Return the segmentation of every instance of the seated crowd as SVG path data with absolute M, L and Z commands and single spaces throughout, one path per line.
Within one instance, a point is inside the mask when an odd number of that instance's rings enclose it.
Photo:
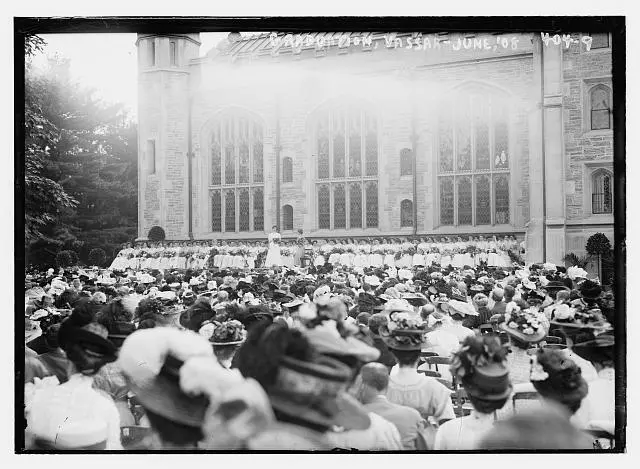
M 239 450 L 368 451 L 508 449 L 587 449 L 612 447 L 614 428 L 614 301 L 611 292 L 580 268 L 546 264 L 520 265 L 504 260 L 489 263 L 482 251 L 456 252 L 442 249 L 428 262 L 414 262 L 413 255 L 426 256 L 440 249 L 416 239 L 411 263 L 393 264 L 373 244 L 341 243 L 352 257 L 335 263 L 321 245 L 315 255 L 327 258 L 301 267 L 260 267 L 207 261 L 223 251 L 201 243 L 191 247 L 216 249 L 201 266 L 180 263 L 176 265 L 116 264 L 111 269 L 85 268 L 30 273 L 25 280 L 25 448 L 29 450 Z M 164 243 L 170 262 L 185 247 Z M 464 263 L 442 261 L 443 255 L 465 255 Z M 139 254 L 124 250 L 120 260 L 142 259 Z M 486 249 L 485 254 L 503 253 L 504 245 Z M 355 261 L 367 251 L 369 261 Z
M 504 267 L 512 265 L 509 252 L 520 253 L 520 245 L 514 237 L 506 236 L 501 239 L 494 236 L 490 239 L 479 236 L 464 240 L 460 237 L 453 239 L 446 237 L 435 239 L 431 237 L 351 239 L 334 239 L 306 241 L 305 249 L 310 263 L 317 267 L 328 265 L 344 265 L 350 267 L 373 267 L 392 266 L 398 268 L 422 267 L 437 264 L 444 267 L 451 265 L 455 267 L 486 265 Z M 266 241 L 202 241 L 139 243 L 134 246 L 128 242 L 114 259 L 110 269 L 116 271 L 130 269 L 203 269 L 208 267 L 227 268 L 253 268 L 263 265 L 268 248 Z M 282 266 L 294 267 L 298 240 L 281 240 Z

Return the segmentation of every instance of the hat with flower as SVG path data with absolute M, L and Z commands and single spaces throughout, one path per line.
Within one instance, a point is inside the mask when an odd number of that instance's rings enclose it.
M 238 345 L 244 342 L 247 334 L 243 324 L 237 320 L 231 320 L 223 322 L 214 329 L 210 341 L 215 346 L 225 346 Z
M 543 340 L 547 334 L 549 327 L 549 323 L 544 314 L 532 309 L 523 310 L 513 302 L 507 304 L 506 312 L 497 316 L 497 321 L 499 324 L 499 328 L 514 338 L 525 343 L 537 343 Z
M 509 376 L 509 371 L 506 363 L 507 349 L 501 343 L 498 337 L 491 335 L 467 337 L 458 351 L 453 354 L 450 367 L 452 375 L 460 381 L 468 395 L 485 400 L 497 400 L 506 399 L 510 394 L 513 388 Z
M 425 335 L 427 332 L 427 324 L 418 316 L 409 311 L 394 311 L 389 314 L 389 319 L 387 325 L 381 325 L 379 330 L 382 340 L 390 349 L 399 350 L 421 350 L 422 346 L 425 341 Z

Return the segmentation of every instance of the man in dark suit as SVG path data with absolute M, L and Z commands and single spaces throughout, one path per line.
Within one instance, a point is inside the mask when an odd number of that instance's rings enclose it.
M 363 366 L 356 381 L 357 397 L 367 411 L 375 413 L 395 425 L 399 432 L 404 450 L 415 450 L 418 433 L 424 429 L 424 422 L 419 412 L 415 409 L 389 402 L 386 397 L 386 393 L 389 381 L 388 369 L 381 363 L 372 362 Z

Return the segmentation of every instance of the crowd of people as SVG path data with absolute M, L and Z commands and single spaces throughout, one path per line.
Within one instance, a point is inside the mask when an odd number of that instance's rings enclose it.
M 134 245 L 128 242 L 118 254 L 111 265 L 111 270 L 142 269 L 202 269 L 210 267 L 223 268 L 243 268 L 252 269 L 258 266 L 279 266 L 292 267 L 301 264 L 301 258 L 317 267 L 325 266 L 372 267 L 392 266 L 398 268 L 423 267 L 433 265 L 461 267 L 467 265 L 473 267 L 485 264 L 492 267 L 508 267 L 513 263 L 509 253 L 519 254 L 521 247 L 515 237 L 506 236 L 499 240 L 495 235 L 486 240 L 483 236 L 453 239 L 446 237 L 435 239 L 428 237 L 395 238 L 307 240 L 300 229 L 297 238 L 283 241 L 275 226 L 267 242 L 251 241 L 200 241 L 140 243 Z
M 25 449 L 30 450 L 166 450 L 395 451 L 531 449 L 554 450 L 611 448 L 614 440 L 614 299 L 611 291 L 580 268 L 546 264 L 519 265 L 508 252 L 520 250 L 516 239 L 433 239 L 306 242 L 302 233 L 287 248 L 274 230 L 268 244 L 225 242 L 161 243 L 124 248 L 108 270 L 91 267 L 29 272 L 25 280 Z

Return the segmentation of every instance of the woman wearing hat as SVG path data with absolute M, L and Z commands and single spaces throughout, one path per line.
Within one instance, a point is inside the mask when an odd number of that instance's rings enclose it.
M 213 347 L 214 353 L 221 366 L 226 369 L 231 369 L 233 358 L 238 349 L 245 340 L 247 332 L 241 322 L 237 320 L 228 320 L 214 327 L 210 338 L 209 339 Z
M 581 421 L 576 414 L 580 408 L 584 399 L 587 395 L 589 387 L 582 375 L 581 369 L 561 351 L 544 349 L 540 348 L 531 358 L 530 380 L 536 390 L 542 398 L 543 405 L 556 409 L 569 420 L 583 429 L 586 423 Z
M 425 341 L 426 327 L 422 320 L 414 317 L 412 311 L 400 312 L 394 311 L 389 316 L 389 323 L 379 329 L 383 340 L 396 358 L 398 365 L 391 370 L 387 398 L 394 403 L 411 407 L 419 411 L 425 419 L 432 418 L 438 423 L 455 417 L 449 391 L 445 386 L 433 378 L 418 373 L 417 368 L 421 351 Z
M 126 339 L 120 353 L 119 362 L 131 385 L 132 390 L 143 407 L 151 425 L 151 437 L 143 443 L 143 449 L 180 450 L 209 449 L 243 449 L 246 445 L 246 440 L 262 430 L 272 417 L 266 396 L 258 384 L 250 380 L 246 380 L 237 372 L 230 372 L 219 365 L 214 357 L 210 343 L 202 337 L 190 331 L 181 331 L 171 328 L 157 328 L 136 332 Z
M 438 430 L 436 437 L 434 449 L 439 450 L 467 450 L 476 449 L 479 441 L 492 429 L 494 422 L 494 412 L 504 406 L 512 391 L 506 360 L 507 351 L 496 336 L 475 336 L 465 339 L 459 351 L 454 354 L 450 368 L 452 373 L 465 390 L 473 407 L 470 415 L 445 422 Z
M 64 450 L 70 448 L 68 441 L 57 442 L 55 428 L 67 421 L 96 421 L 107 428 L 102 441 L 92 441 L 89 445 L 102 444 L 104 449 L 121 449 L 120 438 L 120 424 L 118 411 L 112 400 L 92 388 L 94 375 L 106 364 L 116 360 L 116 347 L 107 339 L 108 331 L 104 326 L 93 321 L 95 309 L 87 300 L 82 300 L 74 309 L 70 317 L 65 320 L 60 327 L 58 334 L 59 343 L 74 367 L 74 372 L 66 383 L 58 385 L 48 385 L 43 382 L 25 386 L 25 398 L 27 425 L 26 434 L 37 442 L 36 447 Z M 82 431 L 77 437 L 82 437 Z M 83 444 L 89 442 L 79 441 Z
M 597 372 L 597 379 L 588 382 L 589 391 L 578 413 L 581 419 L 588 424 L 593 421 L 605 422 L 612 431 L 615 426 L 615 401 L 614 338 L 612 333 L 604 333 L 596 335 L 591 331 L 576 337 L 576 341 L 573 346 L 572 352 L 593 364 Z
M 245 343 L 237 353 L 238 368 L 244 376 L 254 378 L 262 385 L 270 399 L 277 423 L 249 443 L 249 449 L 260 450 L 332 450 L 325 434 L 335 425 L 347 429 L 361 430 L 369 427 L 370 419 L 360 404 L 346 392 L 353 376 L 349 367 L 337 360 L 318 354 L 301 331 L 276 325 L 261 324 L 251 330 Z

